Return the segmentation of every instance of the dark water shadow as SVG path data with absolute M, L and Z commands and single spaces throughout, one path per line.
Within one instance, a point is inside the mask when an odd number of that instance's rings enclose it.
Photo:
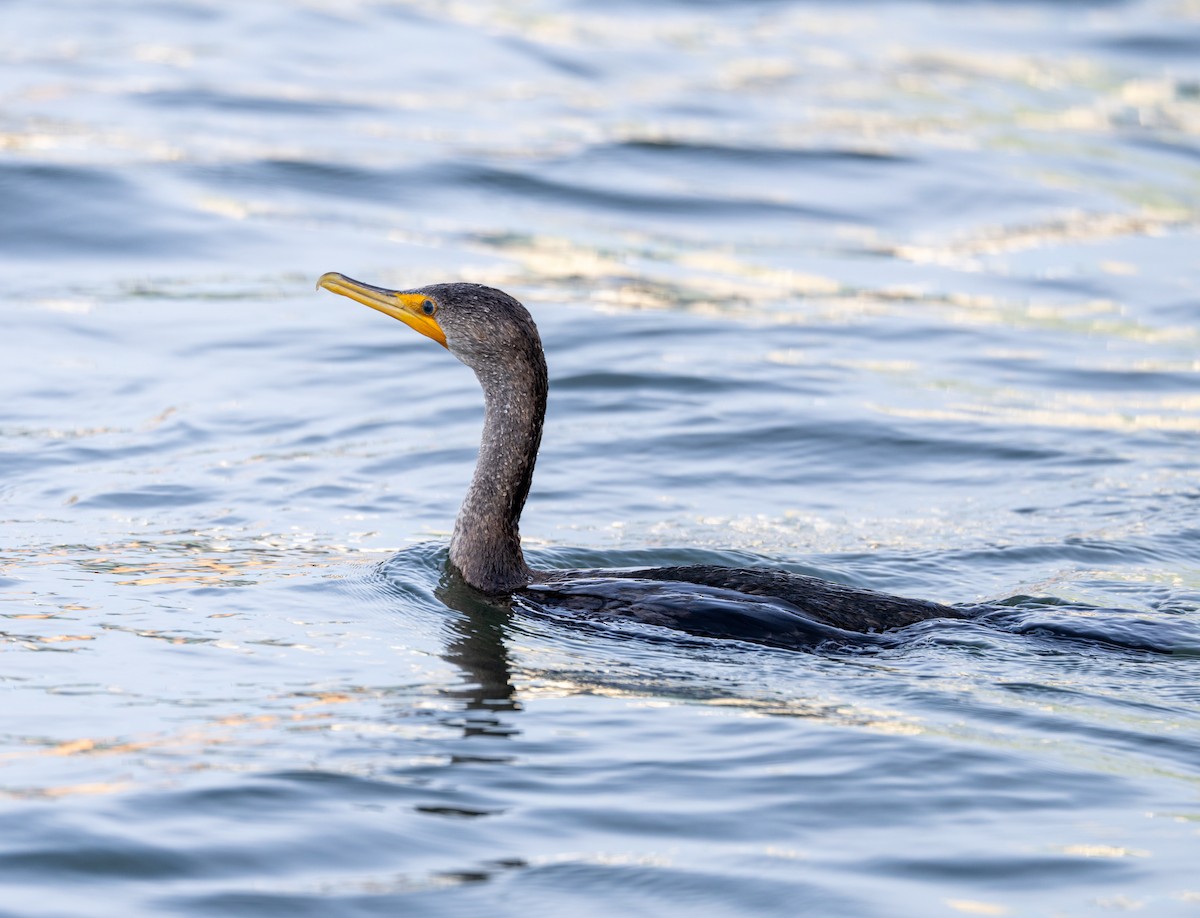
M 995 604 L 978 607 L 976 622 L 979 626 L 1029 638 L 1033 651 L 1062 651 L 1074 646 L 1111 650 L 1117 652 L 1144 653 L 1183 658 L 1200 659 L 1200 620 L 1195 609 L 1172 611 L 1149 616 L 1130 609 L 1094 607 L 1047 597 L 1017 595 Z

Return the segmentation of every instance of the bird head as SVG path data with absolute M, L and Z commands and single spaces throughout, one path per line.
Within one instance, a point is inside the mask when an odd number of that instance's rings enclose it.
M 316 286 L 355 300 L 394 318 L 442 345 L 461 361 L 474 368 L 528 355 L 531 348 L 541 352 L 540 340 L 531 316 L 519 301 L 498 289 L 482 285 L 465 283 L 436 284 L 409 290 L 392 290 L 363 283 L 334 271 L 320 276 Z

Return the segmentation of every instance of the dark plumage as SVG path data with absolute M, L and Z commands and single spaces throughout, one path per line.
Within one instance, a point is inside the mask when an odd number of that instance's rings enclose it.
M 484 393 L 485 415 L 479 456 L 473 477 L 457 518 L 450 546 L 450 561 L 469 585 L 490 595 L 518 594 L 535 605 L 570 609 L 590 616 L 629 617 L 705 635 L 736 637 L 771 644 L 811 643 L 846 632 L 879 632 L 934 618 L 962 618 L 965 612 L 934 603 L 897 597 L 776 570 L 697 566 L 632 570 L 530 571 L 520 547 L 519 518 L 529 491 L 543 428 L 548 384 L 546 363 L 537 327 L 524 305 L 500 290 L 476 284 L 438 284 L 407 291 L 389 291 L 329 273 L 317 285 L 348 296 L 400 320 L 442 344 L 475 372 Z
M 604 591 L 595 584 L 612 578 L 638 582 L 645 596 L 637 617 L 650 623 L 671 624 L 666 620 L 654 622 L 656 617 L 669 618 L 674 614 L 663 607 L 671 604 L 660 584 L 688 584 L 695 598 L 705 597 L 710 603 L 744 602 L 752 606 L 760 618 L 769 605 L 785 628 L 794 626 L 793 618 L 820 622 L 838 630 L 853 632 L 883 631 L 902 627 L 932 618 L 963 618 L 963 612 L 937 603 L 903 598 L 780 570 L 765 568 L 735 568 L 707 565 L 610 571 L 565 571 L 535 572 L 530 594 L 543 597 L 559 590 L 578 596 L 603 597 Z M 637 605 L 632 596 L 624 592 L 622 602 Z M 589 581 L 590 591 L 579 587 L 580 581 Z M 589 605 L 588 601 L 576 600 L 576 605 Z M 602 611 L 614 611 L 609 603 Z

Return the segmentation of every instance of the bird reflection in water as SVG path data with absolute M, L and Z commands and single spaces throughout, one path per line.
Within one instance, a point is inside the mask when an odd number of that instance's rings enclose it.
M 470 587 L 454 570 L 446 569 L 434 594 L 440 601 L 461 615 L 448 617 L 449 639 L 443 657 L 462 671 L 465 679 L 459 687 L 442 689 L 443 696 L 460 700 L 463 705 L 462 725 L 464 736 L 506 736 L 520 732 L 502 717 L 504 712 L 515 712 L 521 709 L 513 683 L 505 633 L 512 620 L 512 603 L 509 597 L 489 597 Z

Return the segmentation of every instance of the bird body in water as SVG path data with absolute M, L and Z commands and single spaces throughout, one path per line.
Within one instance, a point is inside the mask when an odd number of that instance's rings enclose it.
M 625 617 L 705 635 L 740 638 L 768 644 L 809 644 L 837 634 L 887 631 L 933 618 L 964 618 L 964 611 L 940 604 L 898 597 L 773 569 L 690 566 L 633 570 L 537 571 L 528 567 L 520 545 L 519 519 L 529 492 L 543 428 L 548 388 L 548 372 L 539 333 L 527 309 L 518 300 L 495 288 L 469 283 L 438 284 L 400 292 L 366 284 L 333 272 L 320 277 L 318 286 L 355 300 L 399 320 L 442 345 L 475 372 L 484 393 L 485 413 L 478 463 L 455 523 L 449 551 L 449 560 L 469 586 L 492 596 L 517 595 L 536 605 L 567 609 L 592 617 Z

